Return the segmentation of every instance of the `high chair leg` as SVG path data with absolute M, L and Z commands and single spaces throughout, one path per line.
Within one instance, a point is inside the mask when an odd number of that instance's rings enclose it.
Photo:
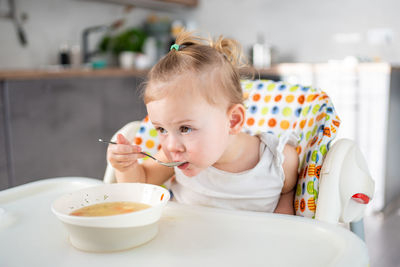
M 364 227 L 363 219 L 360 220 L 355 222 L 351 222 L 350 225 L 350 230 L 354 233 L 365 242 Z

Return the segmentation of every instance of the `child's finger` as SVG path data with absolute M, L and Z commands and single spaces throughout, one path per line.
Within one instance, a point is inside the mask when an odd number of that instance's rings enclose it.
M 115 154 L 112 156 L 113 160 L 114 160 L 118 162 L 120 162 L 135 161 L 139 158 L 137 154 Z
M 117 136 L 117 144 L 124 144 L 129 145 L 131 144 L 127 138 L 124 138 L 126 137 L 122 134 L 120 132 Z
M 141 149 L 140 147 L 135 145 L 130 145 L 119 144 L 115 145 L 110 145 L 108 148 L 109 152 L 114 154 L 117 155 L 136 154 L 141 151 Z

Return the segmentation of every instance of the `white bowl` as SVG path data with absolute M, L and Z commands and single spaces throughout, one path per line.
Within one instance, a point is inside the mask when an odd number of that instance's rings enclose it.
M 54 201 L 51 208 L 53 212 L 63 223 L 66 227 L 69 233 L 70 241 L 73 246 L 81 250 L 93 252 L 109 252 L 122 250 L 138 246 L 150 240 L 155 237 L 158 231 L 158 223 L 163 209 L 170 197 L 169 191 L 159 186 L 149 184 L 137 183 L 121 183 L 119 184 L 106 184 L 98 186 L 86 188 L 78 191 L 66 194 Z M 144 203 L 152 206 L 146 209 L 125 214 L 109 216 L 90 217 L 74 216 L 69 215 L 72 211 L 85 206 L 101 203 L 119 201 L 128 201 Z

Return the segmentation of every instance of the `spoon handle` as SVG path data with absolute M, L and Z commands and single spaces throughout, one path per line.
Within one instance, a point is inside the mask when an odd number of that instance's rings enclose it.
M 133 152 L 136 154 L 142 154 L 151 158 L 157 161 L 158 161 L 155 157 L 151 156 L 151 155 L 141 151 L 142 152 Z M 110 144 L 117 144 L 116 142 L 104 140 L 102 139 L 98 139 L 98 141 L 103 143 Z
M 116 142 L 103 140 L 104 139 L 98 139 L 99 143 L 100 142 L 111 144 L 118 144 Z

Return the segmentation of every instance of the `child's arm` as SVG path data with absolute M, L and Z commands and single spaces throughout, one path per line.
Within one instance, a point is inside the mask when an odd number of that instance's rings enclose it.
M 109 145 L 107 152 L 107 158 L 115 170 L 115 174 L 118 182 L 138 182 L 155 184 L 160 185 L 164 183 L 168 178 L 172 176 L 174 172 L 173 168 L 169 168 L 161 165 L 151 160 L 147 160 L 140 165 L 137 160 L 144 157 L 143 155 L 136 153 L 141 151 L 140 146 L 132 145 L 121 133 L 117 137 L 117 145 Z M 162 161 L 166 161 L 164 154 L 160 150 L 155 157 Z
M 299 162 L 298 155 L 295 148 L 289 145 L 286 145 L 283 151 L 284 157 L 283 167 L 285 179 L 280 198 L 277 206 L 274 212 L 277 213 L 289 214 L 294 215 L 294 206 L 293 204 L 295 187 L 297 182 L 298 174 L 297 170 Z

